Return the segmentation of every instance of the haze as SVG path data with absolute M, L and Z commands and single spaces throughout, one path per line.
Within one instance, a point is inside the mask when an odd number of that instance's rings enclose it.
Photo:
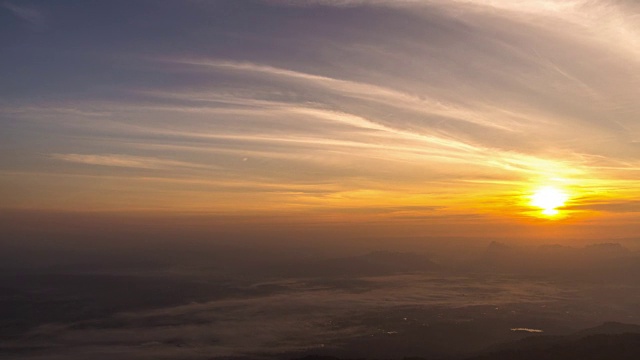
M 243 0 L 71 1 L 6 0 L 0 3 L 0 280 L 1 289 L 0 357 L 38 359 L 269 357 L 291 358 L 311 355 L 375 358 L 480 356 L 487 348 L 540 333 L 566 336 L 604 322 L 639 323 L 640 227 L 640 3 L 630 0 Z

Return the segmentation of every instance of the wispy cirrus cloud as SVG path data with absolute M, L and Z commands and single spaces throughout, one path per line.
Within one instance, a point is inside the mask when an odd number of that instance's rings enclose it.
M 50 161 L 92 165 L 74 169 L 68 176 L 93 175 L 105 169 L 152 169 L 168 182 L 155 185 L 164 194 L 182 194 L 176 172 L 192 181 L 214 179 L 265 186 L 246 186 L 246 198 L 261 199 L 263 204 L 339 209 L 375 204 L 376 208 L 398 208 L 398 192 L 429 194 L 423 205 L 450 209 L 463 203 L 451 199 L 465 195 L 498 207 L 502 195 L 505 208 L 539 182 L 557 182 L 588 194 L 575 201 L 585 203 L 612 186 L 624 188 L 617 193 L 626 196 L 640 192 L 630 179 L 637 177 L 640 127 L 637 122 L 640 74 L 634 48 L 640 33 L 634 21 L 637 5 L 623 1 L 330 1 L 296 2 L 268 1 L 240 4 L 241 12 L 226 3 L 190 3 L 172 9 L 185 15 L 166 26 L 180 26 L 180 48 L 166 47 L 165 40 L 126 25 L 128 30 L 139 35 L 92 44 L 109 64 L 85 54 L 52 64 L 57 70 L 46 70 L 48 90 L 41 92 L 18 74 L 6 74 L 35 93 L 10 92 L 19 99 L 3 103 L 0 112 L 10 127 L 2 139 L 22 161 L 6 158 L 6 173 L 40 172 L 43 152 Z M 113 24 L 109 19 L 96 19 L 101 25 L 94 35 L 110 39 Z M 274 186 L 295 189 L 278 200 L 266 193 Z M 245 27 L 238 25 L 247 13 L 267 14 Z M 319 195 L 310 186 L 300 190 L 298 184 L 315 184 L 320 188 L 329 183 L 330 190 Z M 206 187 L 206 193 L 224 197 L 227 187 Z M 131 7 L 131 14 L 146 13 L 144 8 Z M 161 24 L 166 8 L 155 15 Z M 66 68 L 61 62 L 78 65 Z
M 208 166 L 200 164 L 150 157 L 133 156 L 117 154 L 103 154 L 99 155 L 91 154 L 54 154 L 48 155 L 54 159 L 69 162 L 90 165 L 106 166 L 132 168 L 149 169 L 191 168 L 208 168 Z
M 13 2 L 6 1 L 0 4 L 0 6 L 8 10 L 15 16 L 26 22 L 35 29 L 39 30 L 43 29 L 46 25 L 46 19 L 44 15 L 41 11 L 34 7 L 23 5 L 24 4 L 17 5 Z

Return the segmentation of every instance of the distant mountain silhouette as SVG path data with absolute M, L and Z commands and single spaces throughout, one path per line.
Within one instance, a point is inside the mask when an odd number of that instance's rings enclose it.
M 486 252 L 488 254 L 492 253 L 499 252 L 507 251 L 512 249 L 512 247 L 508 245 L 501 242 L 496 241 L 492 241 L 487 247 Z
M 633 252 L 618 243 L 606 243 L 594 244 L 583 247 L 574 247 L 555 244 L 546 244 L 535 247 L 517 246 L 511 246 L 494 240 L 477 257 L 475 261 L 470 264 L 470 268 L 479 271 L 497 271 L 523 274 L 559 276 L 586 279 L 602 279 L 629 280 L 640 274 L 640 253 Z
M 438 265 L 427 257 L 423 255 L 412 253 L 384 251 L 377 251 L 362 255 L 347 257 L 322 260 L 304 264 L 296 267 L 298 276 L 370 276 L 417 272 L 433 271 L 439 269 Z
M 597 244 L 592 244 L 585 247 L 584 250 L 587 252 L 591 252 L 606 253 L 614 255 L 628 254 L 631 251 L 618 243 L 599 243 Z

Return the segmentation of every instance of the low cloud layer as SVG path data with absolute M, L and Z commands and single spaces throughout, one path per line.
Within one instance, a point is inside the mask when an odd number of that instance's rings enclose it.
M 461 343 L 460 351 L 490 344 L 465 344 L 465 337 L 479 329 L 500 334 L 494 341 L 509 338 L 513 332 L 539 331 L 538 326 L 553 333 L 559 329 L 575 329 L 607 319 L 632 319 L 636 309 L 621 296 L 612 301 L 611 295 L 619 296 L 620 289 L 602 285 L 597 289 L 579 282 L 570 284 L 553 280 L 527 280 L 505 275 L 441 276 L 423 275 L 401 275 L 345 280 L 283 280 L 266 283 L 257 283 L 251 286 L 280 289 L 260 296 L 238 297 L 132 312 L 124 312 L 106 317 L 68 323 L 53 323 L 40 326 L 3 344 L 1 351 L 16 358 L 77 359 L 89 357 L 99 359 L 118 356 L 135 359 L 188 357 L 194 359 L 231 356 L 255 357 L 310 352 L 327 352 L 335 354 L 372 355 L 358 345 L 369 341 L 393 344 L 394 337 L 406 337 L 407 344 L 424 343 L 417 334 L 446 333 L 451 344 Z M 401 350 L 391 347 L 387 351 L 397 354 L 414 354 L 411 346 Z M 420 351 L 437 351 L 437 346 L 432 344 Z M 593 301 L 584 303 L 577 299 L 589 296 Z M 637 296 L 636 292 L 626 289 L 627 296 Z

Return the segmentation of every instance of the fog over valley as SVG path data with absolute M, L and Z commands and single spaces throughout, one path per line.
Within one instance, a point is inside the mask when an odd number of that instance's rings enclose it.
M 263 357 L 296 358 L 311 354 L 353 358 L 397 358 L 401 356 L 464 358 L 513 341 L 539 335 L 567 335 L 608 322 L 640 324 L 638 309 L 640 294 L 636 281 L 640 273 L 640 252 L 617 243 L 594 243 L 583 246 L 519 244 L 510 246 L 504 243 L 470 239 L 460 242 L 461 249 L 471 246 L 478 250 L 451 257 L 451 248 L 427 247 L 410 253 L 404 249 L 318 249 L 312 245 L 284 248 L 276 245 L 222 244 L 181 246 L 180 251 L 159 244 L 144 251 L 120 247 L 115 251 L 100 250 L 100 257 L 85 248 L 64 249 L 57 264 L 28 263 L 38 254 L 18 252 L 2 261 L 6 266 L 0 279 L 3 292 L 0 355 L 14 359 L 68 359 L 121 357 L 134 359 L 159 358 Z
M 594 360 L 640 360 L 640 0 L 0 0 L 0 360 Z

